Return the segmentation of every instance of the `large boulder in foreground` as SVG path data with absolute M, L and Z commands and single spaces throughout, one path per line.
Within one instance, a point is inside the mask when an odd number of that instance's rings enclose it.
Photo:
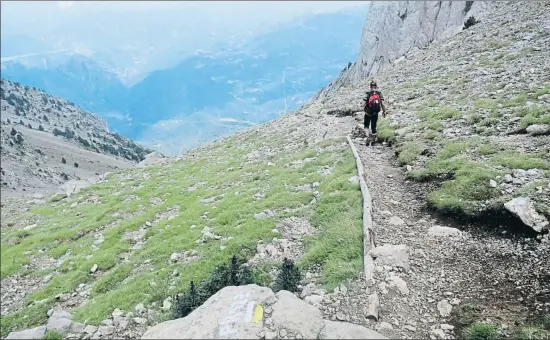
M 141 339 L 246 339 L 277 338 L 284 336 L 286 338 L 349 339 L 388 339 L 381 334 L 361 326 L 342 322 L 336 322 L 324 320 L 320 311 L 287 291 L 281 291 L 275 294 L 269 288 L 253 285 L 225 287 L 207 300 L 203 305 L 199 307 L 186 317 L 161 323 L 148 329 Z
M 226 287 L 212 296 L 203 304 L 186 317 L 161 323 L 147 330 L 141 339 L 257 339 L 263 325 L 263 315 L 262 306 L 269 305 L 276 301 L 275 295 L 270 289 L 254 285 L 234 286 Z

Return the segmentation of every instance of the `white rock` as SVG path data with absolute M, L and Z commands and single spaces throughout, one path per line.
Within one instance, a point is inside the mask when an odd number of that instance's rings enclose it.
M 440 327 L 443 330 L 453 330 L 455 327 L 453 325 L 445 324 L 441 324 Z
M 345 322 L 340 322 L 325 320 L 325 325 L 317 339 L 389 339 L 381 334 L 373 330 L 367 328 L 363 326 L 353 324 Z M 310 337 L 312 338 L 304 337 L 309 339 L 313 339 L 316 337 Z
M 16 332 L 10 332 L 5 339 L 24 339 L 26 340 L 31 339 L 35 340 L 36 339 L 43 339 L 44 336 L 46 332 L 46 326 L 41 326 L 34 328 Z
M 58 310 L 54 310 L 48 320 L 46 327 L 46 331 L 56 331 L 61 334 L 64 335 L 68 334 L 72 324 L 72 315 L 67 312 Z
M 452 305 L 445 299 L 443 300 L 442 300 L 437 304 L 437 308 L 439 312 L 442 317 L 449 317 L 452 311 Z
M 86 325 L 83 331 L 83 332 L 90 335 L 94 334 L 97 331 L 98 327 L 96 326 L 90 325 Z
M 446 336 L 443 330 L 441 329 L 435 329 L 430 332 L 435 336 L 436 339 L 446 339 Z
M 139 314 L 141 314 L 145 312 L 146 310 L 143 304 L 144 303 L 139 303 L 139 304 L 135 306 L 135 311 Z
M 166 298 L 163 302 L 162 309 L 167 310 L 169 310 L 172 306 L 172 299 L 173 298 L 170 297 Z
M 457 237 L 461 235 L 461 231 L 455 228 L 440 226 L 436 225 L 428 229 L 428 234 L 431 235 L 439 237 Z
M 401 226 L 405 225 L 405 221 L 399 217 L 397 216 L 393 216 L 389 219 L 389 223 L 396 226 Z
M 405 296 L 409 295 L 410 292 L 406 282 L 401 278 L 399 277 L 394 277 L 393 280 L 393 282 L 401 294 Z
M 323 302 L 323 297 L 319 295 L 309 295 L 304 298 L 304 302 L 305 301 L 310 304 L 317 307 L 321 305 L 322 300 Z
M 393 330 L 393 326 L 390 323 L 386 322 L 379 322 L 381 323 L 377 324 L 376 329 L 377 331 L 392 330 Z
M 145 318 L 140 317 L 136 317 L 132 319 L 134 320 L 133 321 L 138 324 L 142 325 L 147 323 L 147 319 Z
M 386 265 L 394 267 L 400 267 L 409 270 L 409 247 L 405 245 L 395 245 L 387 244 L 382 246 L 378 246 L 373 249 L 369 251 L 369 254 L 374 257 L 377 264 L 380 265 Z
M 526 225 L 530 227 L 535 231 L 540 233 L 549 226 L 549 221 L 543 216 L 537 213 L 535 209 L 534 205 L 529 198 L 521 197 L 517 197 L 508 202 L 504 204 L 505 209 L 506 209 L 510 212 L 516 216 Z
M 544 124 L 534 124 L 532 125 L 531 125 L 526 128 L 526 132 L 530 134 L 531 135 L 541 135 L 548 134 L 550 131 L 550 125 Z
M 226 338 L 242 339 L 247 338 L 256 338 L 257 334 L 262 331 L 262 322 L 256 323 L 254 319 L 255 311 L 258 305 L 264 306 L 275 300 L 275 296 L 270 289 L 254 285 L 229 286 L 222 289 L 212 296 L 202 305 L 197 308 L 186 317 L 161 323 L 149 328 L 142 337 L 142 339 L 160 339 L 164 338 L 179 339 L 203 339 Z
M 91 273 L 95 273 L 97 271 L 98 267 L 97 263 L 96 265 L 95 263 L 90 270 Z

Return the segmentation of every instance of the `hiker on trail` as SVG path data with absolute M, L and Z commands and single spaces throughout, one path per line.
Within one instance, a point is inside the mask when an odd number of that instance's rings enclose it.
M 364 126 L 365 132 L 367 136 L 372 138 L 373 141 L 376 141 L 376 136 L 377 132 L 376 127 L 377 126 L 378 114 L 382 108 L 383 117 L 386 117 L 386 108 L 384 102 L 384 98 L 382 94 L 378 89 L 377 84 L 373 79 L 370 83 L 370 90 L 366 94 L 366 98 L 362 99 L 365 101 L 364 110 L 365 114 L 364 119 Z M 368 131 L 370 125 L 371 133 L 369 136 Z

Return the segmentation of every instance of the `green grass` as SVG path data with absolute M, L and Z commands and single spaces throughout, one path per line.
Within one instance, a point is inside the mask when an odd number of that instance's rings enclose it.
M 413 179 L 423 181 L 442 177 L 451 179 L 445 179 L 439 188 L 429 193 L 427 198 L 429 205 L 438 210 L 449 213 L 464 213 L 468 215 L 476 215 L 478 212 L 478 203 L 497 197 L 499 193 L 497 189 L 492 188 L 488 185 L 489 181 L 499 175 L 500 171 L 487 166 L 482 163 L 478 163 L 468 157 L 474 150 L 475 141 L 447 142 L 428 163 L 427 167 L 421 170 L 408 172 L 407 176 Z
M 409 178 L 420 181 L 436 180 L 442 182 L 440 186 L 429 193 L 427 199 L 430 206 L 442 212 L 464 214 L 470 216 L 477 216 L 484 211 L 482 205 L 487 209 L 499 204 L 500 191 L 496 188 L 492 188 L 489 184 L 490 180 L 502 175 L 512 169 L 522 169 L 526 170 L 535 168 L 545 170 L 550 169 L 550 162 L 545 149 L 535 154 L 528 154 L 503 150 L 486 143 L 481 143 L 474 138 L 462 141 L 445 143 L 427 163 L 423 169 L 407 172 Z M 413 143 L 408 143 L 399 154 L 401 164 L 405 164 L 417 158 L 421 148 Z M 539 181 L 523 189 L 531 192 L 537 186 L 545 185 L 546 181 Z
M 469 115 L 468 115 L 466 119 L 468 123 L 472 125 L 480 122 L 482 118 L 481 117 L 478 113 L 473 113 Z
M 432 130 L 429 130 L 425 132 L 423 136 L 424 136 L 424 138 L 429 140 L 440 139 L 442 136 L 442 134 L 436 131 Z
M 532 97 L 534 99 L 538 99 L 538 97 L 543 95 L 548 94 L 550 93 L 550 85 L 545 85 L 543 88 L 536 91 L 529 97 Z
M 522 94 L 515 96 L 508 100 L 504 100 L 502 103 L 504 108 L 505 107 L 516 107 L 525 105 L 527 101 L 527 95 L 523 94 Z
M 492 340 L 498 338 L 497 334 L 497 330 L 495 326 L 486 323 L 480 322 L 475 322 L 463 330 L 463 335 L 466 340 Z
M 474 107 L 478 109 L 483 108 L 488 109 L 494 107 L 496 104 L 495 100 L 487 98 L 480 98 L 476 100 L 475 103 Z
M 537 326 L 528 326 L 524 327 L 521 327 L 514 332 L 514 339 L 525 340 L 546 340 L 550 339 L 550 332 L 541 327 Z
M 500 52 L 494 59 L 495 61 L 498 60 L 499 60 L 505 57 L 505 53 L 504 52 Z
M 531 54 L 534 54 L 539 52 L 535 51 L 530 47 L 524 47 L 520 52 L 507 55 L 505 59 L 509 60 L 510 61 L 521 59 Z
M 487 168 L 477 163 L 468 165 L 464 165 L 456 171 L 456 178 L 443 183 L 440 189 L 431 192 L 428 196 L 428 200 L 429 204 L 439 210 L 444 211 L 449 213 L 460 212 L 470 215 L 477 215 L 477 203 L 497 197 L 500 193 L 498 189 L 490 187 L 488 184 L 490 179 L 493 179 L 501 173 Z
M 63 339 L 63 335 L 60 333 L 56 331 L 50 331 L 47 331 L 42 339 L 45 340 L 61 340 Z
M 312 225 L 321 231 L 318 235 L 309 240 L 308 249 L 300 265 L 306 267 L 317 263 L 323 265 L 323 277 L 321 282 L 331 289 L 339 285 L 343 280 L 356 277 L 357 273 L 362 270 L 362 212 L 360 189 L 358 184 L 350 184 L 347 179 L 356 173 L 355 164 L 351 163 L 343 170 L 346 176 L 337 176 L 323 184 L 321 188 L 336 194 L 321 199 L 311 219 Z
M 452 119 L 461 118 L 462 114 L 458 109 L 451 107 L 444 107 L 442 108 L 433 108 L 431 109 L 427 108 L 418 113 L 418 117 L 429 120 L 433 120 Z
M 288 216 L 307 216 L 319 232 L 309 240 L 302 268 L 315 264 L 321 264 L 322 280 L 328 287 L 335 287 L 344 279 L 354 277 L 360 272 L 362 259 L 361 200 L 359 186 L 347 180 L 356 174 L 354 157 L 342 139 L 325 141 L 293 153 L 280 154 L 270 159 L 276 165 L 268 166 L 266 160 L 240 165 L 248 160 L 246 155 L 255 148 L 262 147 L 262 136 L 250 134 L 246 143 L 230 139 L 204 150 L 199 158 L 135 170 L 120 171 L 112 175 L 107 182 L 94 185 L 69 198 L 50 202 L 31 212 L 41 218 L 39 225 L 30 231 L 19 231 L 13 228 L 2 229 L 1 268 L 2 279 L 18 273 L 41 276 L 44 271 L 26 270 L 22 266 L 30 263 L 31 257 L 50 256 L 57 260 L 71 249 L 70 255 L 54 274 L 50 282 L 27 297 L 24 305 L 46 299 L 46 303 L 27 307 L 18 312 L 1 316 L 2 333 L 44 324 L 54 296 L 60 293 L 71 293 L 82 282 L 92 286 L 90 303 L 72 310 L 75 320 L 99 325 L 116 307 L 130 312 L 136 304 L 162 301 L 168 294 L 187 289 L 190 280 L 197 282 L 207 278 L 216 265 L 229 260 L 233 254 L 254 252 L 259 239 L 268 242 L 275 236 L 271 231 L 280 220 Z M 133 244 L 123 238 L 125 233 L 141 230 L 147 220 L 153 224 L 147 228 L 142 249 L 132 251 Z M 185 264 L 167 265 L 171 253 L 197 250 L 201 259 Z M 197 244 L 204 226 L 210 226 L 214 234 L 234 238 L 226 242 L 226 249 L 220 250 L 220 240 L 209 240 L 204 244 Z M 311 192 L 297 192 L 292 188 L 320 181 L 321 200 L 315 205 L 308 206 L 314 197 Z M 179 215 L 172 219 L 155 221 L 155 216 L 174 206 L 179 207 Z M 91 195 L 99 196 L 100 204 L 69 206 L 74 202 L 83 201 Z M 104 242 L 93 252 L 94 235 L 101 226 Z M 267 209 L 275 210 L 278 215 L 258 220 L 253 215 Z M 324 166 L 334 167 L 327 179 L 317 172 Z M 204 204 L 201 199 L 222 195 L 216 203 Z M 172 271 L 179 270 L 174 289 L 170 290 Z M 160 198 L 163 202 L 156 206 L 149 203 L 152 198 Z M 90 273 L 90 269 L 96 263 L 99 269 L 95 276 Z M 208 182 L 192 191 L 187 190 L 199 182 Z M 124 200 L 133 194 L 139 199 L 129 203 Z M 341 146 L 332 152 L 321 148 L 337 145 Z M 257 200 L 252 196 L 263 191 L 265 198 Z M 291 164 L 307 158 L 313 159 L 307 162 Z M 122 254 L 128 258 L 128 262 L 121 263 Z M 200 216 L 209 211 L 207 221 Z M 114 195 L 123 188 L 123 194 Z
M 426 149 L 424 145 L 419 143 L 411 142 L 407 143 L 396 150 L 399 152 L 398 159 L 399 164 L 402 165 L 411 164 L 417 157 L 421 155 L 424 150 Z
M 393 142 L 396 140 L 395 129 L 389 126 L 389 121 L 387 120 L 381 120 L 378 125 L 377 128 L 377 138 L 381 141 Z
M 483 310 L 483 306 L 479 304 L 475 303 L 467 303 L 460 307 L 457 313 L 457 321 L 460 326 L 468 326 L 475 322 L 480 316 Z
M 530 108 L 524 107 L 521 108 L 516 111 L 516 116 L 523 117 L 520 124 L 520 129 L 526 129 L 528 126 L 536 124 L 550 124 L 550 114 L 548 109 L 544 106 L 531 106 Z
M 504 166 L 513 169 L 522 169 L 526 170 L 535 168 L 542 169 L 550 169 L 550 165 L 549 161 L 542 158 L 542 154 L 540 155 L 535 154 L 533 155 L 514 152 L 502 152 L 492 157 L 491 161 L 496 164 Z
M 478 146 L 477 152 L 482 155 L 489 155 L 494 154 L 499 151 L 497 150 L 490 144 L 482 144 Z
M 500 49 L 511 45 L 511 42 L 509 41 L 492 41 L 490 42 L 489 42 L 488 46 L 490 49 L 490 51 L 492 51 L 496 49 Z

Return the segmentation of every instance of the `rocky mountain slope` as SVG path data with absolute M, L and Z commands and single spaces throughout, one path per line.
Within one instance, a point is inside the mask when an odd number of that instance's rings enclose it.
M 518 209 L 533 212 L 533 218 L 521 218 L 536 231 L 547 227 L 547 222 L 538 213 L 550 218 L 550 202 L 547 194 L 550 165 L 549 161 L 550 105 L 550 58 L 550 18 L 546 13 L 549 4 L 538 2 L 519 2 L 495 11 L 491 17 L 443 42 L 433 43 L 430 49 L 416 53 L 375 78 L 388 100 L 392 116 L 380 126 L 380 137 L 396 145 L 399 163 L 407 168 L 409 179 L 427 184 L 430 188 L 429 203 L 439 210 L 468 217 L 494 213 L 498 216 L 504 208 L 517 214 Z M 347 111 L 356 109 L 354 101 L 366 87 L 359 83 L 327 95 L 321 95 L 324 110 L 342 110 L 341 98 L 348 98 Z M 518 196 L 530 197 L 528 201 L 511 201 Z M 515 11 L 516 18 L 512 17 L 511 11 Z
M 357 128 L 365 82 L 339 88 L 280 118 L 146 168 L 115 171 L 100 182 L 66 199 L 34 205 L 21 199 L 6 202 L 2 210 L 1 242 L 2 336 L 11 332 L 10 339 L 30 334 L 17 332 L 28 328 L 40 337 L 53 330 L 69 338 L 146 338 L 154 334 L 201 335 L 220 338 L 246 325 L 254 338 L 344 337 L 351 323 L 358 325 L 353 334 L 365 338 L 378 332 L 389 338 L 472 339 L 486 338 L 547 339 L 550 331 L 550 243 L 548 206 L 550 170 L 549 103 L 550 4 L 543 2 L 517 2 L 447 40 L 436 42 L 376 76 L 389 104 L 390 116 L 380 122 L 379 137 L 385 142 L 368 147 Z M 295 261 L 301 273 L 295 296 L 250 285 L 220 290 L 187 317 L 171 320 L 176 306 L 193 307 L 197 301 L 189 300 L 214 282 L 234 282 L 217 274 L 235 253 L 243 258 L 255 284 L 274 288 L 284 257 Z M 361 199 L 355 162 L 344 136 L 354 132 L 354 142 L 365 167 L 365 175 L 373 200 L 375 285 L 369 284 L 363 278 Z M 378 298 L 379 317 L 373 317 L 369 310 L 374 292 Z M 199 320 L 210 327 L 190 329 L 188 325 Z M 338 327 L 336 334 L 325 335 L 322 330 Z M 305 309 L 312 317 L 301 323 Z M 248 319 L 235 320 L 232 316 L 243 315 Z M 207 307 L 217 311 L 204 316 Z
M 478 20 L 482 20 L 486 17 L 492 15 L 497 8 L 506 8 L 507 4 L 502 1 L 407 1 L 373 1 L 370 5 L 362 36 L 358 59 L 325 89 L 331 90 L 360 81 L 371 75 L 377 74 L 393 64 L 401 61 L 405 55 L 424 49 L 432 43 L 445 40 L 460 32 L 466 19 L 472 16 Z
M 49 95 L 41 91 L 2 79 L 0 97 L 2 116 L 1 128 L 2 192 L 6 194 L 34 189 L 49 189 L 72 179 L 85 179 L 118 167 L 127 168 L 142 160 L 151 151 L 117 134 L 110 133 L 104 120 L 98 116 L 88 113 L 66 101 Z

